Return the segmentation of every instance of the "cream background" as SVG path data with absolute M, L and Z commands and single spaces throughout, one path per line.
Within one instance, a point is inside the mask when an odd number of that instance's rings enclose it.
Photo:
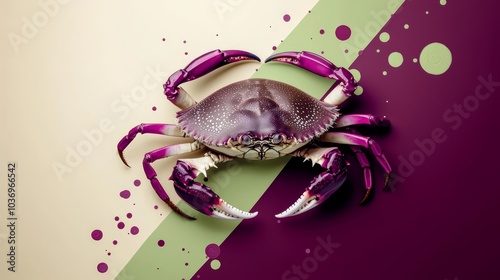
M 150 75 L 147 69 L 161 69 L 163 79 L 176 70 L 184 66 L 198 55 L 213 49 L 245 49 L 263 58 L 271 54 L 273 45 L 278 45 L 318 1 L 280 0 L 275 1 L 211 0 L 185 1 L 65 1 L 21 1 L 5 0 L 0 2 L 2 16 L 1 35 L 0 121 L 2 134 L 0 149 L 0 183 L 0 279 L 114 279 L 119 269 L 103 274 L 97 273 L 95 266 L 103 260 L 103 251 L 111 246 L 91 240 L 90 232 L 98 227 L 105 233 L 115 231 L 116 225 L 112 218 L 133 210 L 134 219 L 141 221 L 139 236 L 129 236 L 123 231 L 120 240 L 126 241 L 126 246 L 113 247 L 113 258 L 106 261 L 114 268 L 122 268 L 169 211 L 165 207 L 155 211 L 151 206 L 161 202 L 149 188 L 140 165 L 144 152 L 174 141 L 158 136 L 142 136 L 125 152 L 133 169 L 124 168 L 116 153 L 116 144 L 132 127 L 142 122 L 173 122 L 176 109 L 162 96 L 161 83 L 151 78 L 146 99 L 136 102 L 127 114 L 111 110 L 112 104 L 125 105 L 121 100 L 122 94 L 129 94 Z M 6 253 L 7 248 L 6 207 L 6 163 L 12 159 L 18 163 L 18 192 L 17 273 L 7 272 Z M 81 132 L 97 130 L 102 121 L 109 122 L 111 127 L 81 162 L 59 178 L 51 167 L 55 163 L 66 164 L 67 147 L 74 149 L 87 138 Z M 246 63 L 235 67 L 221 75 L 212 75 L 210 79 L 190 83 L 184 87 L 197 99 L 227 83 L 249 77 L 260 65 L 256 63 Z M 16 50 L 9 40 L 9 34 L 22 35 L 23 17 L 33 23 L 33 17 L 44 11 L 40 3 L 57 3 L 58 10 Z M 139 178 L 142 182 L 141 191 L 136 191 L 130 200 L 119 199 L 118 193 L 124 189 L 134 189 L 133 181 Z M 214 8 L 216 4 L 232 8 L 220 16 Z M 155 165 L 158 169 L 170 170 L 174 160 Z M 288 23 L 283 21 L 283 14 L 289 14 L 292 19 Z M 168 180 L 168 171 L 159 175 L 162 181 Z M 151 110 L 152 105 L 159 109 L 155 112 Z M 157 214 L 163 210 L 163 218 Z

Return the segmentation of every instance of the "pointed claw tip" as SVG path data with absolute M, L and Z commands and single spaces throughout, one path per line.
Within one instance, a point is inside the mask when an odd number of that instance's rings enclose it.
M 385 190 L 388 186 L 391 178 L 391 174 L 393 173 L 388 173 L 387 175 L 386 173 L 386 178 L 385 183 L 383 189 Z
M 359 203 L 359 205 L 363 205 L 368 199 L 371 193 L 371 189 L 367 189 L 363 198 Z
M 119 155 L 122 161 L 126 166 L 130 168 L 130 166 L 125 159 L 124 154 L 123 156 L 123 152 L 122 150 L 118 150 Z

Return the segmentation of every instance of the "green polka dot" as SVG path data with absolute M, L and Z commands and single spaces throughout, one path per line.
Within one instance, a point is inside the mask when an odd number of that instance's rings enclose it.
M 415 57 L 413 60 L 414 63 L 417 63 L 418 61 L 417 57 L 416 59 Z
M 431 43 L 424 47 L 420 54 L 419 60 L 420 64 L 424 71 L 430 74 L 437 75 L 442 74 L 448 70 L 452 62 L 452 55 L 450 50 L 444 45 L 435 41 L 434 43 Z
M 362 94 L 363 92 L 363 88 L 361 86 L 357 86 L 356 91 L 355 89 L 354 94 L 358 96 Z
M 403 58 L 402 54 L 398 52 L 394 52 L 389 55 L 388 60 L 389 64 L 393 67 L 398 67 L 402 65 L 404 59 Z
M 445 0 L 440 0 L 440 4 L 442 5 L 446 5 L 447 1 Z
M 387 71 L 383 71 L 382 73 L 385 77 L 387 75 Z
M 211 268 L 214 270 L 218 270 L 221 266 L 221 264 L 219 260 L 215 259 L 211 261 L 210 264 Z
M 386 32 L 384 32 L 380 34 L 379 37 L 380 41 L 383 42 L 388 42 L 390 38 L 390 35 Z
M 379 53 L 380 53 L 380 49 L 377 49 L 376 52 Z
M 361 78 L 361 76 L 360 72 L 356 69 L 349 69 L 349 70 L 353 76 L 355 80 L 359 82 Z
M 409 24 L 405 24 L 404 27 L 404 29 L 409 29 Z

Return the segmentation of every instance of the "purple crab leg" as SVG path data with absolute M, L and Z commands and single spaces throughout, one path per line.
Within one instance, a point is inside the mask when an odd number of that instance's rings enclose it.
M 157 178 L 157 174 L 151 164 L 155 161 L 159 159 L 166 158 L 171 156 L 185 153 L 201 149 L 201 148 L 198 142 L 194 142 L 190 143 L 185 143 L 172 145 L 168 146 L 146 153 L 143 162 L 143 166 L 146 176 L 150 181 L 153 188 L 156 192 L 159 197 L 170 206 L 172 210 L 180 215 L 189 219 L 196 219 L 186 214 L 181 210 L 173 203 L 163 187 Z
M 371 138 L 346 132 L 327 132 L 319 138 L 320 141 L 334 143 L 351 145 L 362 146 L 371 150 L 371 151 L 375 156 L 377 160 L 382 167 L 386 173 L 386 181 L 384 187 L 387 187 L 392 171 L 392 169 L 383 152 L 379 145 Z
M 178 195 L 194 209 L 206 215 L 218 218 L 231 219 L 249 219 L 256 216 L 258 212 L 249 213 L 238 209 L 230 205 L 221 198 L 205 184 L 195 181 L 196 177 L 202 173 L 206 176 L 206 172 L 210 167 L 214 167 L 218 163 L 233 160 L 229 157 L 208 152 L 203 158 L 187 159 L 178 160 L 170 179 L 174 182 L 174 187 Z
M 359 114 L 348 114 L 350 115 L 345 115 L 341 116 L 337 119 L 335 124 L 334 127 L 337 128 L 350 126 L 355 125 L 370 125 L 377 126 L 386 127 L 390 126 L 390 121 L 384 117 L 385 118 L 381 118 L 373 115 Z
M 338 105 L 350 97 L 357 87 L 357 83 L 351 73 L 346 69 L 342 67 L 338 67 L 328 60 L 317 54 L 305 51 L 300 52 L 284 52 L 273 55 L 266 59 L 266 62 L 273 61 L 282 62 L 298 66 L 304 69 L 323 77 L 340 81 L 340 87 L 338 86 L 323 100 L 326 102 L 334 105 Z M 340 96 L 339 93 L 343 93 Z
M 126 166 L 130 167 L 126 161 L 124 157 L 123 152 L 126 148 L 139 133 L 144 134 L 157 134 L 169 136 L 186 137 L 186 135 L 177 125 L 171 124 L 141 123 L 143 124 L 138 125 L 130 130 L 128 134 L 121 139 L 117 146 L 118 152 L 121 159 Z
M 195 59 L 183 69 L 178 70 L 170 76 L 164 85 L 164 92 L 167 97 L 173 104 L 182 109 L 190 107 L 196 103 L 188 93 L 178 86 L 181 84 L 201 77 L 223 66 L 236 62 L 247 60 L 255 60 L 260 61 L 260 59 L 255 55 L 251 53 L 239 50 L 214 50 L 204 54 Z
M 371 167 L 369 162 L 365 154 L 359 146 L 352 146 L 351 144 L 350 148 L 356 155 L 357 160 L 361 167 L 363 168 L 365 185 L 366 190 L 363 199 L 358 203 L 361 204 L 365 203 L 368 198 L 370 195 L 372 187 L 372 182 Z
M 335 147 L 333 148 L 307 148 L 294 153 L 294 156 L 298 156 L 302 157 L 306 160 L 311 160 L 313 164 L 318 164 L 327 170 L 318 175 L 311 181 L 310 185 L 294 204 L 281 213 L 276 215 L 277 218 L 289 217 L 303 213 L 322 203 L 336 191 L 342 185 L 345 180 L 347 175 L 346 164 L 342 153 Z

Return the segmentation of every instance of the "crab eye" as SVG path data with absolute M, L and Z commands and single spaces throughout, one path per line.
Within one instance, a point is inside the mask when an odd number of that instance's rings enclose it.
M 283 136 L 280 134 L 274 134 L 272 138 L 272 143 L 275 144 L 280 144 L 282 141 L 283 140 Z
M 239 142 L 244 145 L 250 145 L 252 141 L 251 137 L 247 135 L 244 135 L 240 136 Z

